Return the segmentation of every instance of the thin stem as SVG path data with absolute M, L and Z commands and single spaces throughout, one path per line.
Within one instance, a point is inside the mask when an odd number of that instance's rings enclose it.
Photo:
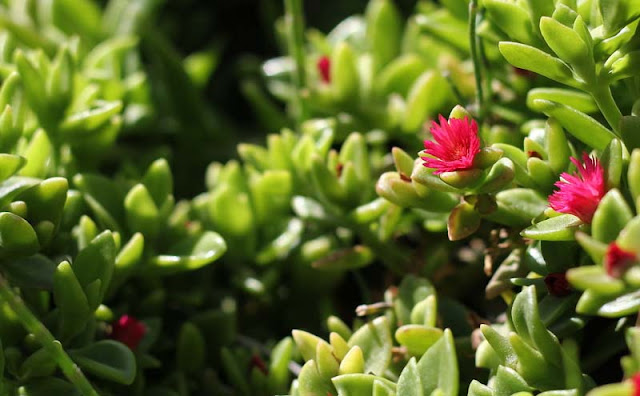
M 591 94 L 600 110 L 611 127 L 617 136 L 620 136 L 620 123 L 622 116 L 621 112 L 618 107 L 613 98 L 610 87 L 605 83 L 600 83 L 591 93 Z
M 474 72 L 476 87 L 476 96 L 479 109 L 478 113 L 480 118 L 484 118 L 484 96 L 482 80 L 482 63 L 478 49 L 476 33 L 476 23 L 478 7 L 477 4 L 477 0 L 472 0 L 469 4 L 469 35 L 471 56 L 474 68 Z
M 307 110 L 302 95 L 302 91 L 305 86 L 306 81 L 305 68 L 305 56 L 303 46 L 304 22 L 301 0 L 284 0 L 285 6 L 285 22 L 287 43 L 289 54 L 293 59 L 295 66 L 293 77 L 293 81 L 296 88 L 291 101 L 291 105 L 298 124 L 305 119 Z
M 0 274 L 0 299 L 6 302 L 15 313 L 26 330 L 34 335 L 37 340 L 56 362 L 65 375 L 76 387 L 83 395 L 98 396 L 98 394 L 79 368 L 64 350 L 61 344 L 33 314 L 25 304 L 21 297 L 15 294 L 4 277 Z

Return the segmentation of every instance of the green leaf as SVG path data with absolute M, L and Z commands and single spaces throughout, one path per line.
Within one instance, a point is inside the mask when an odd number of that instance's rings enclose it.
M 620 184 L 623 171 L 624 163 L 626 160 L 625 149 L 619 139 L 612 139 L 611 141 L 602 154 L 600 160 L 605 172 L 604 175 L 607 189 L 618 188 Z
M 377 318 L 363 326 L 354 333 L 348 343 L 349 347 L 358 346 L 362 349 L 365 360 L 365 373 L 372 373 L 375 375 L 382 375 L 389 365 L 391 361 L 391 351 L 393 343 L 388 318 L 383 316 Z
M 555 173 L 559 174 L 565 170 L 569 164 L 571 151 L 565 134 L 562 128 L 556 119 L 550 117 L 547 121 L 545 128 L 546 133 L 545 138 L 545 144 L 548 154 L 548 164 Z
M 459 240 L 467 237 L 471 235 L 479 228 L 481 221 L 480 214 L 475 210 L 474 206 L 466 202 L 461 202 L 452 210 L 447 222 L 448 236 L 451 241 Z
M 396 384 L 384 378 L 368 374 L 345 374 L 332 378 L 332 381 L 338 391 L 338 395 L 351 396 L 366 396 L 373 395 L 375 382 L 380 382 L 392 389 L 395 390 Z
M 198 269 L 215 261 L 225 252 L 227 248 L 224 239 L 216 233 L 209 231 L 205 231 L 202 235 L 188 237 L 170 247 L 168 253 L 156 256 L 151 258 L 149 263 L 149 275 L 157 276 Z
M 26 159 L 22 156 L 0 153 L 0 181 L 3 181 L 13 175 L 26 165 Z
M 176 362 L 178 370 L 190 374 L 194 374 L 200 372 L 204 368 L 205 360 L 205 341 L 203 336 L 199 329 L 192 323 L 186 322 L 181 327 L 178 336 L 176 348 Z
M 402 371 L 399 378 L 397 386 L 397 391 L 398 395 L 415 396 L 424 396 L 423 388 L 415 357 L 412 357 Z
M 528 107 L 535 111 L 543 111 L 535 103 L 536 100 L 544 100 L 563 104 L 584 113 L 593 113 L 598 111 L 598 108 L 591 95 L 579 91 L 560 88 L 535 88 L 530 90 L 527 94 L 526 102 Z
M 448 396 L 456 396 L 458 393 L 459 381 L 458 366 L 455 347 L 452 333 L 449 329 L 445 329 L 444 334 L 422 357 L 419 361 L 417 367 L 420 377 L 420 381 L 422 385 L 423 395 L 431 394 L 437 389 L 441 390 L 443 395 Z
M 100 280 L 101 285 L 98 291 L 97 300 L 89 300 L 90 305 L 94 310 L 101 303 L 107 289 L 111 280 L 114 269 L 116 250 L 115 242 L 113 238 L 113 234 L 109 231 L 104 231 L 92 240 L 87 247 L 81 250 L 72 265 L 75 274 L 86 293 L 88 294 L 88 288 L 93 281 Z
M 83 331 L 90 316 L 91 310 L 87 297 L 71 265 L 68 262 L 64 261 L 58 265 L 53 278 L 53 297 L 60 312 L 59 331 L 62 339 L 69 339 Z
M 486 217 L 491 220 L 504 224 L 520 227 L 530 225 L 532 219 L 540 215 L 548 206 L 547 200 L 538 192 L 532 189 L 518 188 L 514 188 L 499 192 L 496 196 L 497 210 Z
M 574 234 L 578 226 L 582 224 L 582 221 L 573 215 L 565 214 L 544 220 L 529 227 L 521 232 L 521 235 L 526 238 L 541 240 L 558 241 L 574 240 Z
M 349 44 L 345 42 L 340 42 L 334 49 L 331 55 L 331 92 L 334 100 L 345 103 L 353 101 L 357 96 L 359 88 L 359 79 L 356 61 L 356 57 L 353 50 Z
M 443 332 L 441 329 L 415 324 L 401 326 L 397 329 L 395 335 L 397 341 L 402 345 L 406 347 L 410 355 L 415 356 L 421 356 L 436 342 L 442 337 Z
M 582 85 L 574 78 L 570 68 L 562 61 L 536 48 L 521 43 L 503 41 L 499 43 L 499 49 L 502 54 L 509 63 L 514 66 L 522 69 L 529 70 L 553 80 L 579 89 Z
M 621 137 L 627 149 L 630 151 L 640 148 L 640 135 L 635 132 L 640 129 L 640 117 L 636 116 L 623 116 L 620 123 L 620 129 Z
M 31 138 L 27 147 L 20 151 L 20 155 L 26 158 L 27 162 L 18 174 L 22 176 L 33 177 L 45 177 L 49 166 L 49 159 L 53 151 L 52 145 L 44 130 L 38 129 Z
M 589 49 L 578 33 L 572 29 L 549 17 L 542 17 L 540 20 L 540 30 L 545 40 L 552 50 L 564 61 L 571 65 L 586 83 L 592 82 L 595 78 L 595 65 Z
M 53 394 L 57 395 L 80 396 L 80 393 L 74 385 L 64 380 L 54 377 L 47 377 L 45 378 L 30 381 L 19 388 L 19 394 L 26 396 L 48 396 Z
M 593 216 L 592 223 L 592 236 L 597 240 L 606 243 L 613 241 L 617 238 L 619 233 L 633 217 L 633 213 L 627 204 L 624 198 L 616 188 L 608 191 L 606 195 L 601 200 Z
M 67 179 L 60 177 L 55 177 L 43 181 L 39 184 L 32 187 L 19 194 L 17 198 L 25 202 L 28 209 L 28 214 L 27 218 L 34 227 L 36 227 L 43 222 L 50 222 L 56 230 L 62 218 L 64 206 L 67 198 L 68 188 L 68 184 Z M 44 245 L 54 236 L 51 232 L 46 235 L 39 235 L 41 243 Z
M 155 203 L 153 198 L 147 189 L 144 184 L 137 184 L 129 191 L 124 200 L 124 204 L 126 217 L 129 228 L 132 232 L 141 232 L 148 240 L 154 240 L 157 236 L 161 228 L 161 220 L 159 210 Z
M 640 148 L 632 150 L 631 156 L 629 161 L 629 165 L 627 175 L 627 181 L 632 198 L 636 205 L 636 209 L 640 209 Z
M 284 231 L 259 252 L 255 259 L 258 264 L 266 264 L 276 260 L 285 258 L 299 245 L 304 229 L 303 223 L 300 219 L 292 218 L 288 222 Z
M 432 70 L 428 70 L 421 75 L 415 82 L 408 93 L 406 107 L 405 118 L 402 125 L 402 129 L 407 132 L 413 132 L 418 131 L 427 118 L 429 117 L 443 105 L 450 95 L 450 88 L 445 78 L 438 72 Z
M 587 115 L 573 108 L 557 103 L 545 100 L 535 100 L 533 104 L 550 117 L 554 117 L 565 129 L 575 137 L 584 143 L 596 149 L 603 150 L 615 136 L 611 131 L 595 120 Z
M 303 366 L 298 377 L 299 391 L 301 395 L 319 395 L 334 394 L 335 390 L 330 378 L 328 378 L 321 376 L 318 370 L 316 362 L 313 360 L 309 360 Z
M 225 184 L 216 189 L 210 197 L 209 202 L 209 213 L 216 229 L 226 236 L 243 236 L 253 231 L 253 226 L 254 220 L 251 208 L 248 194 L 239 191 L 227 184 Z
M 528 12 L 517 3 L 503 0 L 491 0 L 483 2 L 492 21 L 512 39 L 518 42 L 539 46 L 540 39 L 535 35 L 533 27 L 530 20 Z
M 136 373 L 136 360 L 132 351 L 125 345 L 116 341 L 110 340 L 101 340 L 81 349 L 69 350 L 69 353 L 73 360 L 84 370 L 102 378 L 122 384 L 127 385 L 133 383 Z
M 36 253 L 40 247 L 36 233 L 30 224 L 22 218 L 12 213 L 6 212 L 0 213 L 0 257 L 4 258 L 26 256 Z
M 290 376 L 288 366 L 292 358 L 294 342 L 290 337 L 287 337 L 282 340 L 272 349 L 269 370 L 269 377 L 268 379 L 270 392 L 274 393 L 274 394 L 287 391 L 286 389 L 290 382 Z
M 337 270 L 340 271 L 351 270 L 367 266 L 372 263 L 374 259 L 374 255 L 370 248 L 362 245 L 355 245 L 355 246 L 338 250 L 312 263 L 312 267 L 317 269 L 333 271 Z
M 625 288 L 625 285 L 623 281 L 608 276 L 602 267 L 596 265 L 592 266 L 584 266 L 570 269 L 567 273 L 567 278 L 573 286 L 581 290 L 585 290 L 589 289 L 600 295 L 605 295 L 616 296 L 623 292 Z
M 605 303 L 598 309 L 597 314 L 604 317 L 611 318 L 615 318 L 635 314 L 640 308 L 640 291 L 635 291 L 618 297 L 612 301 Z
M 399 324 L 402 325 L 411 323 L 411 313 L 415 306 L 419 303 L 435 293 L 435 290 L 432 284 L 425 278 L 420 278 L 413 275 L 406 275 L 400 284 L 397 297 L 394 301 L 394 310 Z
M 402 21 L 399 12 L 392 1 L 388 0 L 374 0 L 369 2 L 365 13 L 366 23 L 366 36 L 369 47 L 372 54 L 375 69 L 378 70 L 396 57 L 400 48 L 402 33 Z
M 374 86 L 374 90 L 380 97 L 387 97 L 393 93 L 397 93 L 403 97 L 406 97 L 411 87 L 416 80 L 426 69 L 426 64 L 420 57 L 414 54 L 405 54 L 393 60 L 381 70 L 379 74 L 373 82 Z
M 83 194 L 85 200 L 94 213 L 98 222 L 105 228 L 119 232 L 121 231 L 121 225 L 124 224 L 124 212 L 123 201 L 125 196 L 116 183 L 102 176 L 89 174 L 79 174 L 73 177 L 74 184 Z
M 150 165 L 142 180 L 142 182 L 153 199 L 154 202 L 157 207 L 161 207 L 163 204 L 173 192 L 173 179 L 169 165 L 166 159 L 158 159 Z
M 2 267 L 9 279 L 12 285 L 22 288 L 29 289 L 37 289 L 52 290 L 53 284 L 54 274 L 56 270 L 56 264 L 51 260 L 45 256 L 37 254 L 31 256 L 9 260 L 3 263 Z

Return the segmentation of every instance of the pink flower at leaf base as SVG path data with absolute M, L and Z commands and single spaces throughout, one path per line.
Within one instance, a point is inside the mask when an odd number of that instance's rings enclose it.
M 478 134 L 478 127 L 476 122 L 467 118 L 461 119 L 452 118 L 448 120 L 441 115 L 439 117 L 440 123 L 433 121 L 430 130 L 434 141 L 424 141 L 425 152 L 431 157 L 421 157 L 424 162 L 423 166 L 434 169 L 433 173 L 437 175 L 446 172 L 465 170 L 472 169 L 474 160 L 476 156 L 480 151 L 481 144 Z
M 606 188 L 604 178 L 604 171 L 598 159 L 590 157 L 587 153 L 583 153 L 582 160 L 582 164 L 578 159 L 571 157 L 571 162 L 577 167 L 578 172 L 571 175 L 567 173 L 561 173 L 560 180 L 554 184 L 559 188 L 550 195 L 548 200 L 551 208 L 556 211 L 561 213 L 574 215 L 585 223 L 591 223 L 594 214 L 600 201 L 606 192 Z

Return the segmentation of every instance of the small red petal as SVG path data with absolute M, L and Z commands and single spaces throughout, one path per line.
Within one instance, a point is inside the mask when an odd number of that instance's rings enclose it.
M 338 178 L 341 177 L 343 169 L 344 169 L 344 165 L 342 163 L 338 162 L 336 166 L 336 174 Z
M 263 374 L 268 375 L 268 369 L 264 361 L 261 357 L 256 354 L 255 354 L 253 355 L 252 355 L 250 363 L 251 367 L 257 367 Z
M 605 255 L 604 266 L 607 273 L 610 277 L 620 278 L 633 263 L 638 259 L 634 252 L 628 251 L 621 248 L 613 241 L 608 247 Z
M 634 390 L 633 392 L 633 396 L 640 396 L 640 373 L 637 373 L 631 377 L 631 382 L 632 380 Z
M 537 74 L 534 72 L 528 70 L 515 67 L 513 67 L 515 73 L 520 76 L 530 78 L 534 78 Z
M 542 158 L 541 154 L 536 151 L 527 151 L 527 155 L 529 158 L 533 157 L 537 158 L 542 159 Z
M 422 157 L 425 166 L 434 169 L 434 174 L 440 174 L 445 172 L 472 169 L 475 157 L 480 151 L 480 140 L 478 136 L 478 127 L 476 122 L 467 118 L 461 119 L 452 118 L 448 120 L 441 115 L 439 117 L 439 124 L 434 121 L 430 130 L 434 141 L 424 141 L 425 152 L 433 157 Z
M 566 273 L 561 272 L 547 274 L 544 279 L 545 284 L 550 294 L 557 297 L 564 297 L 571 294 L 572 289 L 566 277 Z
M 111 338 L 120 342 L 128 346 L 132 350 L 136 349 L 146 333 L 147 329 L 145 325 L 132 316 L 128 315 L 123 315 L 112 326 Z
M 325 83 L 330 83 L 330 72 L 331 64 L 330 60 L 328 56 L 323 56 L 318 59 L 318 60 L 316 65 L 322 80 Z

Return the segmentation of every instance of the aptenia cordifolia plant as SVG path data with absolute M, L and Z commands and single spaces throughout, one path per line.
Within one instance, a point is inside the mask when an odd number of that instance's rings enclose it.
M 623 396 L 640 394 L 640 214 L 640 40 L 636 33 L 640 6 L 635 0 L 472 0 L 420 1 L 401 12 L 392 0 L 371 0 L 363 14 L 347 18 L 327 34 L 305 26 L 302 0 L 285 0 L 274 30 L 284 55 L 256 66 L 254 59 L 241 64 L 241 88 L 266 134 L 266 144 L 232 141 L 229 120 L 207 104 L 204 90 L 221 53 L 209 48 L 183 59 L 159 26 L 163 5 L 151 0 L 0 0 L 0 395 L 135 395 L 468 396 Z M 203 178 L 207 190 L 189 199 L 178 199 L 198 190 Z M 224 155 L 237 142 L 238 160 Z M 203 176 L 197 166 L 213 160 Z

